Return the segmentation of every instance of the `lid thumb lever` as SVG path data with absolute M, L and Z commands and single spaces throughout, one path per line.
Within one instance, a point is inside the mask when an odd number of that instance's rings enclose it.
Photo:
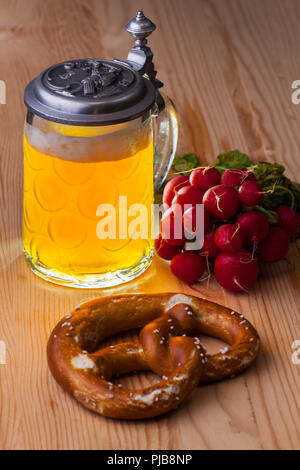
M 137 12 L 136 17 L 131 20 L 124 28 L 132 35 L 135 40 L 135 44 L 127 56 L 126 62 L 142 75 L 146 75 L 157 90 L 157 97 L 156 102 L 160 112 L 163 109 L 165 105 L 162 97 L 158 90 L 159 88 L 163 87 L 163 83 L 156 78 L 157 72 L 155 69 L 153 61 L 153 54 L 151 50 L 147 45 L 147 38 L 156 28 L 156 26 L 150 19 L 146 18 L 141 10 Z

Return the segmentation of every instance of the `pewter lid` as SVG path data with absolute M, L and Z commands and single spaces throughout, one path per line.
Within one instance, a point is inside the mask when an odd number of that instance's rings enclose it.
M 156 99 L 156 91 L 154 85 L 147 79 L 142 76 L 131 66 L 125 62 L 116 60 L 80 59 L 60 63 L 49 67 L 27 85 L 24 96 L 25 105 L 35 114 L 48 120 L 66 124 L 92 126 L 114 124 L 134 119 L 142 115 L 153 106 Z

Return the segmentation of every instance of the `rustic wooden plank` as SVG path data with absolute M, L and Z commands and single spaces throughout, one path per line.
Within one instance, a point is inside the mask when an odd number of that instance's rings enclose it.
M 158 24 L 158 30 L 150 39 L 160 79 L 166 83 L 166 90 L 176 103 L 181 123 L 179 152 L 195 150 L 202 162 L 212 162 L 218 152 L 238 147 L 258 159 L 275 160 L 286 165 L 290 176 L 299 179 L 299 139 L 300 109 L 291 103 L 291 82 L 299 77 L 300 7 L 296 0 L 184 0 L 91 0 L 54 0 L 47 2 L 40 0 L 0 0 L 0 79 L 7 83 L 7 105 L 0 105 L 0 280 L 0 338 L 7 343 L 7 365 L 0 365 L 0 447 L 7 449 L 144 449 L 192 449 L 241 448 L 255 449 L 300 448 L 299 421 L 300 416 L 299 379 L 300 367 L 291 363 L 291 343 L 300 337 L 299 304 L 299 243 L 290 250 L 291 266 L 283 262 L 263 269 L 261 278 L 249 296 L 229 294 L 212 282 L 198 287 L 202 296 L 239 310 L 255 324 L 262 338 L 263 348 L 256 365 L 246 373 L 230 381 L 198 388 L 178 411 L 159 419 L 138 423 L 107 420 L 88 412 L 73 401 L 59 388 L 48 372 L 45 353 L 46 341 L 55 323 L 76 304 L 91 297 L 119 292 L 191 291 L 170 274 L 168 264 L 156 258 L 150 270 L 134 282 L 118 288 L 86 292 L 57 287 L 36 278 L 28 271 L 21 254 L 22 160 L 23 90 L 26 83 L 48 65 L 69 58 L 88 57 L 125 58 L 132 42 L 122 27 L 140 8 Z M 146 383 L 150 376 L 143 374 L 136 378 L 128 378 L 126 383 L 136 385 Z

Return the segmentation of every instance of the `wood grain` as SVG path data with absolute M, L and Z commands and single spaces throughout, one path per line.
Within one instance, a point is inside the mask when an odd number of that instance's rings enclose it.
M 22 129 L 24 116 L 23 91 L 26 83 L 46 67 L 61 60 L 83 57 L 125 58 L 132 42 L 122 28 L 140 7 L 157 24 L 158 30 L 151 38 L 156 67 L 168 93 L 176 103 L 180 120 L 180 138 L 178 152 L 195 151 L 202 162 L 212 162 L 219 151 L 237 148 L 249 153 L 253 158 L 279 162 L 285 165 L 289 176 L 299 180 L 300 168 L 300 108 L 291 103 L 291 83 L 300 77 L 300 2 L 295 0 L 165 0 L 51 0 L 0 0 L 0 78 L 7 84 L 7 105 L 0 105 L 0 281 L 0 337 L 7 345 L 7 365 L 0 365 L 0 449 L 300 449 L 300 366 L 291 364 L 292 342 L 300 337 L 299 294 L 299 243 L 290 249 L 290 264 L 283 262 L 262 269 L 262 275 L 250 295 L 232 295 L 214 284 L 198 286 L 202 296 L 240 311 L 252 321 L 260 333 L 263 346 L 259 359 L 251 370 L 230 381 L 199 387 L 179 410 L 159 419 L 139 423 L 112 421 L 92 414 L 78 405 L 58 387 L 48 372 L 45 351 L 47 338 L 57 321 L 76 304 L 91 297 L 118 292 L 190 291 L 170 274 L 168 264 L 156 258 L 150 270 L 136 281 L 119 288 L 88 292 L 52 286 L 37 278 L 27 269 L 21 253 L 22 185 Z M 131 384 L 145 383 L 150 378 L 144 374 L 126 380 Z

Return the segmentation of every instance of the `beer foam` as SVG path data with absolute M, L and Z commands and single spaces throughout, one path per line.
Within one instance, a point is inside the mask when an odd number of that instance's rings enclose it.
M 45 132 L 39 128 L 33 125 L 26 124 L 24 132 L 28 143 L 37 150 L 45 154 L 68 161 L 88 162 L 111 161 L 128 158 L 144 148 L 152 137 L 152 133 L 148 126 L 141 126 L 137 125 L 136 128 L 120 128 L 117 132 L 103 133 L 97 136 L 71 136 L 52 131 Z

